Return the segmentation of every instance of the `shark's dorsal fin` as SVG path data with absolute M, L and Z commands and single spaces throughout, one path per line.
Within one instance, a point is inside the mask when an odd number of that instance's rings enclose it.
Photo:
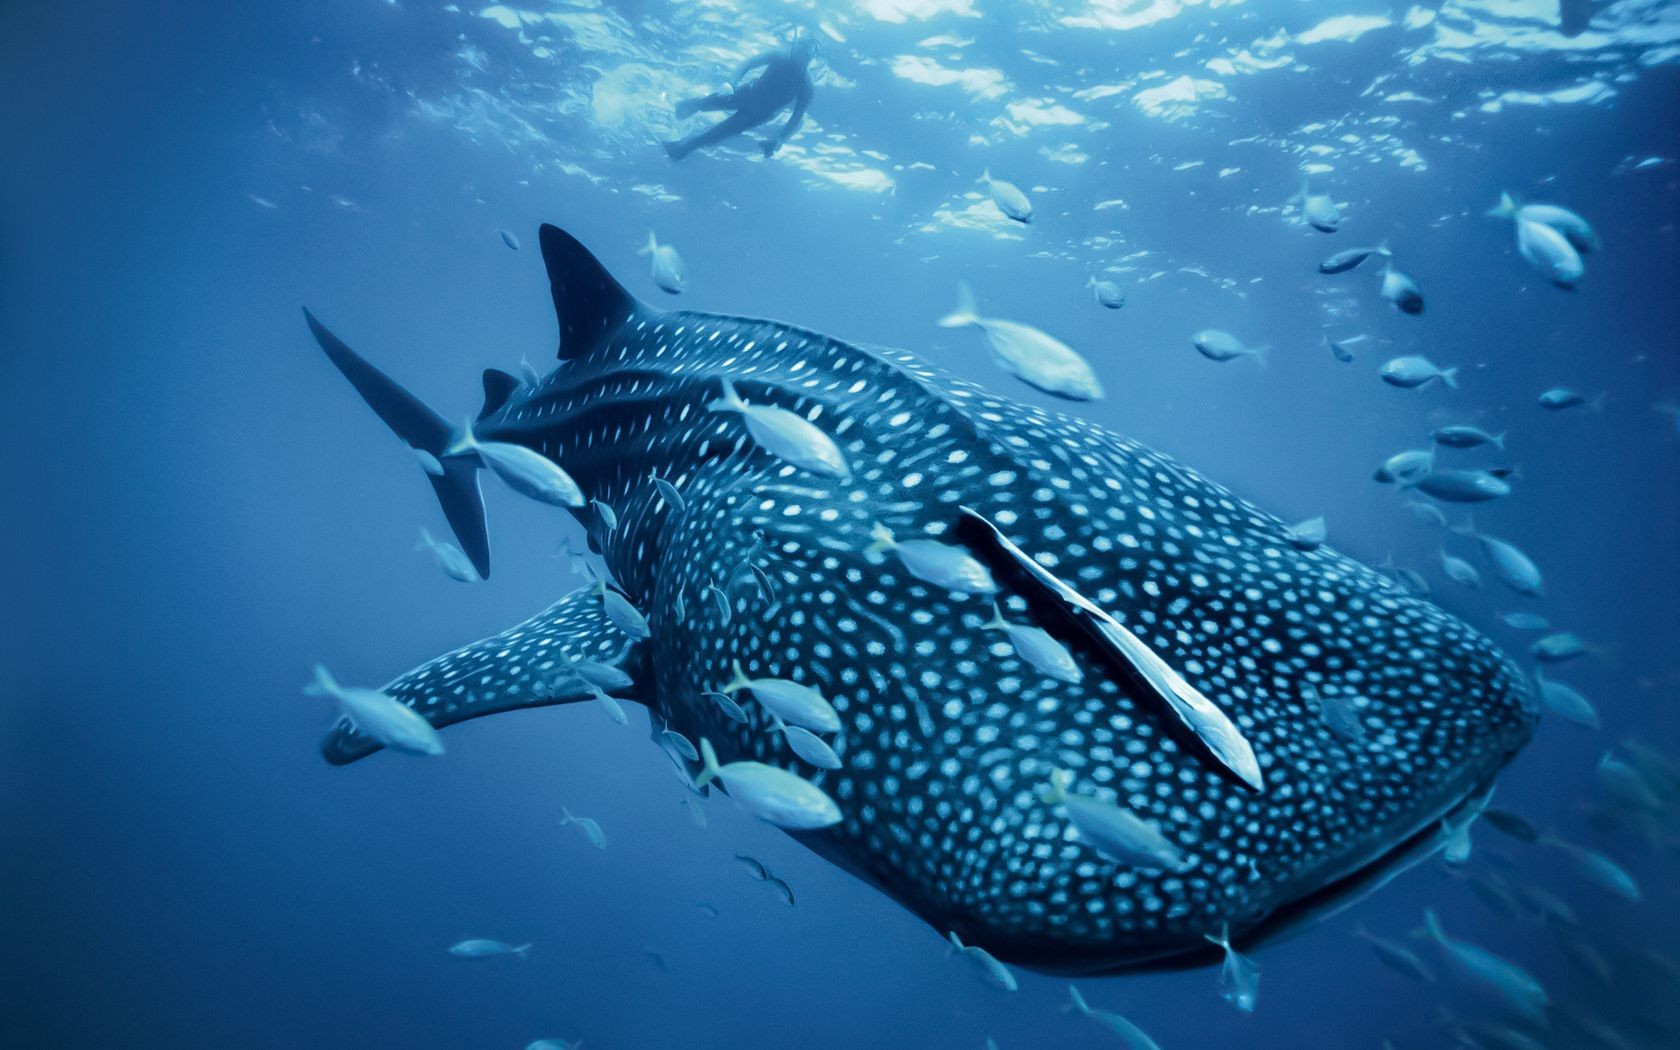
M 521 386 L 521 380 L 510 374 L 494 368 L 487 368 L 483 373 L 484 403 L 476 419 L 483 420 L 506 405 L 515 391 Z
M 539 232 L 540 247 L 551 285 L 551 292 L 560 328 L 559 359 L 575 360 L 604 341 L 634 313 L 642 307 L 580 242 L 555 226 L 544 223 Z
M 381 690 L 421 714 L 435 728 L 500 712 L 579 701 L 593 696 L 592 684 L 571 669 L 572 661 L 585 660 L 620 668 L 632 677 L 631 692 L 639 692 L 648 678 L 643 667 L 646 646 L 636 646 L 607 619 L 593 587 L 577 589 L 532 618 L 508 630 L 433 659 L 395 679 Z M 378 751 L 381 745 L 342 718 L 321 743 L 322 753 L 331 764 L 343 765 Z

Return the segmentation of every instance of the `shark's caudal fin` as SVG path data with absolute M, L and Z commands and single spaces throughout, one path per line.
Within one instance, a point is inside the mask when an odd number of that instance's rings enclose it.
M 593 588 L 585 587 L 567 595 L 541 613 L 511 629 L 436 658 L 395 679 L 382 691 L 414 709 L 436 728 L 505 711 L 573 702 L 593 696 L 590 683 L 570 669 L 573 661 L 584 660 L 619 667 L 639 682 L 645 680 L 640 647 L 626 646 L 624 635 L 609 623 Z M 338 722 L 321 745 L 322 752 L 329 762 L 341 766 L 375 752 L 381 746 L 358 730 L 347 720 Z
M 429 480 L 455 536 L 482 579 L 489 575 L 489 547 L 482 500 L 477 477 L 477 459 L 444 456 L 452 439 L 452 428 L 441 416 L 347 346 L 305 308 L 304 313 L 312 333 L 329 358 L 391 430 L 417 452 L 423 452 Z M 441 473 L 434 472 L 433 466 L 441 467 Z
M 580 242 L 555 226 L 544 223 L 539 233 L 541 251 L 547 270 L 561 335 L 558 357 L 564 361 L 578 358 L 608 338 L 635 313 L 652 311 L 628 293 Z

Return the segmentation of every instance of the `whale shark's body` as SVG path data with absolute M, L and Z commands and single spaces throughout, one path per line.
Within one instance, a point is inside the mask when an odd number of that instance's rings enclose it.
M 1052 971 L 1116 969 L 1196 953 L 1223 924 L 1252 938 L 1282 928 L 1347 887 L 1366 884 L 1429 839 L 1443 818 L 1478 794 L 1529 736 L 1536 712 L 1520 672 L 1471 628 L 1338 553 L 1292 547 L 1286 525 L 1164 456 L 1091 424 L 1007 400 L 943 375 L 906 353 L 860 347 L 776 322 L 651 309 L 637 302 L 569 235 L 545 225 L 540 236 L 561 326 L 560 367 L 533 385 L 491 371 L 476 439 L 523 444 L 557 461 L 589 495 L 616 509 L 616 529 L 581 511 L 613 580 L 648 619 L 652 636 L 635 643 L 606 620 L 595 590 L 580 590 L 521 626 L 416 668 L 386 688 L 439 726 L 498 711 L 587 698 L 566 660 L 612 661 L 635 679 L 633 695 L 676 732 L 712 741 L 723 761 L 754 759 L 800 772 L 837 801 L 844 819 L 802 841 L 891 894 L 932 924 L 1005 959 Z M 1085 673 L 1077 685 L 1038 672 L 983 626 L 993 615 L 987 598 L 937 590 L 867 549 L 876 522 L 897 534 L 963 545 L 995 569 L 1005 615 L 1046 629 L 1068 646 Z M 310 319 L 322 346 L 393 429 L 446 468 L 432 479 L 464 549 L 487 574 L 488 552 L 473 457 L 446 455 L 453 429 Z M 1219 709 L 1252 748 L 1260 778 L 1236 777 L 1058 601 L 1053 587 L 1067 587 L 1124 626 Z M 740 696 L 748 722 L 735 722 L 714 697 L 738 659 L 751 676 L 793 679 L 818 688 L 839 712 L 841 770 L 822 772 L 800 763 L 764 709 Z M 1158 828 L 1187 858 L 1184 871 L 1128 869 L 1095 852 L 1039 794 L 1055 767 L 1073 772 L 1072 790 L 1117 802 Z M 851 466 L 844 481 L 799 470 L 756 445 L 737 415 L 707 411 L 727 378 L 748 402 L 792 409 L 833 437 Z M 343 722 L 322 746 L 329 760 L 348 763 L 378 746 Z M 1353 736 L 1323 718 L 1326 697 L 1358 717 Z M 681 509 L 662 496 L 650 473 L 678 487 Z M 1011 564 L 1011 545 L 1039 567 Z

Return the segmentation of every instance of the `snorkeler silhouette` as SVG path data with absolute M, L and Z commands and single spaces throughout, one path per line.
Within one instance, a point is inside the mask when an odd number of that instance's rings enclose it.
M 803 34 L 794 38 L 785 50 L 766 52 L 746 61 L 735 71 L 730 90 L 680 102 L 674 108 L 679 119 L 700 112 L 734 111 L 714 125 L 686 138 L 663 143 L 672 161 L 679 161 L 694 150 L 714 145 L 770 120 L 781 110 L 791 104 L 793 109 L 782 129 L 761 144 L 763 155 L 770 158 L 798 129 L 815 90 L 807 67 L 817 52 L 816 40 Z M 750 71 L 762 65 L 764 71 L 746 84 L 740 84 Z

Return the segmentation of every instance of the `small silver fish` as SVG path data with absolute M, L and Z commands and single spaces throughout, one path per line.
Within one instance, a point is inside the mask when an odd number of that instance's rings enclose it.
M 1015 377 L 1045 392 L 1071 400 L 1084 401 L 1101 399 L 1103 389 L 1090 364 L 1075 350 L 1049 334 L 1029 325 L 1011 320 L 980 316 L 972 290 L 965 282 L 958 285 L 956 309 L 936 322 L 942 328 L 974 327 L 982 332 L 997 364 Z
M 837 752 L 818 736 L 803 727 L 787 725 L 778 718 L 776 723 L 790 747 L 802 760 L 820 769 L 834 770 L 842 768 L 843 763 Z
M 710 741 L 703 737 L 700 746 L 704 769 L 695 782 L 697 787 L 704 787 L 713 779 L 721 780 L 731 797 L 750 813 L 778 826 L 793 830 L 814 830 L 838 824 L 842 818 L 838 805 L 818 787 L 790 772 L 754 761 L 737 761 L 721 767 Z
M 659 244 L 654 233 L 650 231 L 646 245 L 637 253 L 651 257 L 651 275 L 656 285 L 669 294 L 681 294 L 686 288 L 688 281 L 686 267 L 680 255 L 674 247 Z
M 596 579 L 597 593 L 602 602 L 604 616 L 617 628 L 632 639 L 638 641 L 651 637 L 651 631 L 643 614 L 618 590 L 608 587 L 604 579 Z
M 790 885 L 780 878 L 775 876 L 768 876 L 764 881 L 769 888 L 780 898 L 785 905 L 792 907 L 796 904 L 795 897 Z
M 1413 485 L 1418 491 L 1444 502 L 1464 503 L 1481 502 L 1504 497 L 1511 493 L 1512 487 L 1504 478 L 1486 470 L 1460 470 L 1434 471 L 1418 479 Z
M 976 946 L 965 946 L 954 931 L 947 933 L 951 945 L 946 957 L 954 954 L 961 955 L 975 966 L 986 983 L 1000 991 L 1013 992 L 1018 989 L 1018 984 L 1012 973 L 1000 962 L 984 949 Z
M 1354 345 L 1366 341 L 1367 337 L 1363 335 L 1356 335 L 1345 339 L 1337 340 L 1331 340 L 1327 336 L 1321 337 L 1321 344 L 1329 350 L 1334 358 L 1342 363 L 1350 363 L 1355 360 Z
M 1564 683 L 1547 679 L 1536 670 L 1535 676 L 1541 701 L 1547 709 L 1570 722 L 1594 730 L 1600 729 L 1599 715 L 1592 704 L 1578 692 Z
M 1322 545 L 1327 537 L 1327 523 L 1322 515 L 1288 526 L 1285 531 L 1289 542 L 1298 549 L 1305 551 L 1311 551 Z
M 1430 983 L 1434 981 L 1434 974 L 1416 954 L 1397 942 L 1376 935 L 1361 925 L 1355 928 L 1355 935 L 1369 944 L 1378 959 L 1396 973 L 1420 983 Z
M 1543 596 L 1543 578 L 1539 569 L 1525 553 L 1507 541 L 1477 532 L 1472 522 L 1466 521 L 1465 525 L 1452 529 L 1456 533 L 1477 541 L 1497 577 L 1509 587 L 1519 593 L 1535 597 Z
M 1220 935 L 1204 934 L 1205 939 L 1224 950 L 1224 957 L 1220 977 L 1220 996 L 1243 1012 L 1253 1012 L 1257 1003 L 1260 968 L 1249 958 L 1235 951 L 1230 942 L 1228 925 L 1222 925 Z
M 1087 287 L 1091 289 L 1096 302 L 1107 309 L 1121 309 L 1125 303 L 1124 295 L 1119 287 L 1114 282 L 1105 280 L 1100 281 L 1093 276 L 1088 278 Z
M 1396 357 L 1385 363 L 1379 373 L 1380 377 L 1389 384 L 1406 389 L 1414 389 L 1437 380 L 1452 388 L 1457 388 L 1457 367 L 1442 369 L 1424 357 L 1416 355 Z
M 447 952 L 454 957 L 473 960 L 508 956 L 515 956 L 522 959 L 527 958 L 532 944 L 513 945 L 496 940 L 475 938 L 461 941 L 450 947 Z
M 1382 483 L 1395 483 L 1407 485 L 1420 479 L 1428 474 L 1434 469 L 1435 455 L 1433 450 L 1408 450 L 1394 454 L 1382 463 L 1373 474 L 1373 479 Z
M 591 690 L 597 704 L 615 724 L 622 725 L 628 724 L 628 716 L 619 701 L 598 687 L 591 685 Z
M 1557 411 L 1580 406 L 1587 406 L 1597 410 L 1602 408 L 1602 397 L 1598 399 L 1591 399 L 1578 391 L 1562 387 L 1545 390 L 1537 399 L 1542 407 L 1552 411 Z
M 1012 623 L 1004 618 L 1000 607 L 994 602 L 992 619 L 982 624 L 982 629 L 1002 631 L 1017 654 L 1032 667 L 1055 679 L 1076 685 L 1083 680 L 1083 672 L 1069 651 L 1049 633 L 1034 625 Z
M 608 533 L 616 531 L 618 524 L 618 517 L 616 511 L 607 503 L 598 499 L 591 499 L 590 504 L 604 530 Z
M 1082 995 L 1075 986 L 1069 985 L 1069 992 L 1071 1003 L 1067 1008 L 1079 1015 L 1087 1018 L 1119 1039 L 1126 1050 L 1160 1050 L 1159 1045 L 1145 1033 L 1119 1014 L 1090 1007 Z
M 1470 424 L 1456 424 L 1437 427 L 1430 436 L 1436 444 L 1457 449 L 1467 449 L 1489 444 L 1501 449 L 1505 447 L 1506 433 L 1494 435 Z
M 397 750 L 430 756 L 440 756 L 446 751 L 441 737 L 423 716 L 387 693 L 378 690 L 340 685 L 324 666 L 317 664 L 314 669 L 314 681 L 304 687 L 306 695 L 329 697 L 338 703 L 340 711 L 358 730 L 387 747 Z
M 1502 619 L 1505 624 L 1514 629 L 1529 631 L 1547 630 L 1551 624 L 1546 618 L 1534 613 L 1519 611 L 1504 613 Z
M 1226 362 L 1239 357 L 1250 357 L 1263 364 L 1269 346 L 1250 347 L 1234 336 L 1221 330 L 1201 330 L 1192 337 L 1193 345 L 1203 356 L 1217 362 Z
M 1057 769 L 1052 772 L 1048 788 L 1039 796 L 1046 805 L 1063 805 L 1081 839 L 1100 854 L 1119 863 L 1143 870 L 1183 870 L 1187 864 L 1182 852 L 1153 825 L 1115 803 L 1068 791 L 1074 776 L 1069 770 Z
M 1028 196 L 1010 181 L 992 178 L 987 168 L 976 182 L 985 185 L 989 194 L 1000 211 L 1008 218 L 1023 224 L 1031 223 L 1033 215 L 1033 206 Z
M 1345 740 L 1355 742 L 1364 740 L 1366 731 L 1352 697 L 1340 695 L 1325 698 L 1311 682 L 1303 682 L 1301 688 L 1301 693 L 1310 703 L 1318 708 L 1319 717 L 1333 733 Z
M 732 721 L 742 724 L 747 724 L 750 720 L 746 713 L 733 698 L 723 692 L 713 691 L 707 691 L 704 695 L 712 699 Z
M 1385 241 L 1373 247 L 1358 247 L 1337 252 L 1326 259 L 1318 265 L 1319 273 L 1329 275 L 1344 273 L 1356 268 L 1373 255 L 1387 256 L 1391 254 L 1387 241 Z
M 734 858 L 745 867 L 752 878 L 758 881 L 765 881 L 770 877 L 769 872 L 765 865 L 757 859 L 747 855 L 735 854 Z
M 1438 553 L 1444 574 L 1452 581 L 1473 589 L 1480 589 L 1482 581 L 1479 572 L 1468 562 L 1451 554 L 1443 548 Z
M 731 695 L 745 688 L 761 706 L 789 724 L 824 733 L 837 733 L 841 728 L 839 715 L 818 690 L 798 682 L 780 678 L 749 678 L 738 660 L 732 663 L 733 678 L 722 688 L 722 693 Z
M 501 240 L 508 249 L 516 251 L 520 250 L 520 243 L 515 235 L 506 229 L 502 229 L 497 232 Z
M 871 555 L 889 550 L 896 555 L 906 570 L 913 576 L 943 590 L 985 595 L 995 594 L 998 588 L 989 570 L 962 547 L 927 539 L 897 540 L 891 530 L 877 522 L 871 530 L 871 542 L 864 552 Z
M 722 379 L 722 397 L 707 404 L 708 411 L 740 414 L 753 441 L 768 452 L 794 466 L 820 475 L 843 479 L 851 476 L 845 455 L 830 437 L 804 417 L 790 410 L 774 406 L 748 404 L 742 399 L 729 379 Z
M 686 511 L 686 501 L 674 484 L 650 471 L 649 476 L 660 496 L 676 514 L 681 515 Z
M 420 531 L 420 538 L 415 549 L 429 551 L 439 568 L 450 578 L 460 582 L 469 583 L 482 582 L 482 579 L 471 562 L 461 550 L 453 544 L 435 539 L 426 528 L 422 527 Z
M 577 483 L 554 461 L 534 450 L 521 445 L 502 442 L 479 442 L 473 434 L 471 419 L 464 421 L 460 435 L 445 452 L 446 456 L 473 454 L 502 481 L 517 492 L 538 501 L 561 507 L 581 508 L 587 501 Z
M 576 826 L 597 850 L 605 850 L 607 845 L 604 833 L 597 822 L 591 818 L 574 816 L 567 808 L 562 807 L 561 811 L 562 815 L 560 826 Z
M 1567 854 L 1583 878 L 1599 887 L 1617 895 L 1633 904 L 1642 901 L 1642 893 L 1634 877 L 1620 864 L 1602 853 L 1572 844 L 1551 836 L 1542 836 L 1540 845 L 1559 850 Z
M 1560 663 L 1585 655 L 1598 655 L 1600 651 L 1595 647 L 1589 645 L 1572 632 L 1558 632 L 1543 637 L 1533 643 L 1530 650 L 1531 654 L 1536 660 L 1546 663 Z
M 1424 311 L 1424 298 L 1418 286 L 1410 276 L 1395 268 L 1391 258 L 1381 275 L 1380 296 L 1402 312 L 1411 315 L 1421 315 Z
M 1518 1016 L 1538 1024 L 1544 1024 L 1549 998 L 1540 983 L 1528 972 L 1515 964 L 1476 945 L 1447 937 L 1432 909 L 1424 912 L 1424 932 L 1440 949 L 1444 958 L 1461 980 L 1486 992 Z
M 1302 219 L 1309 225 L 1320 232 L 1332 233 L 1337 231 L 1342 221 L 1340 209 L 1332 197 L 1327 194 L 1315 194 L 1311 192 L 1307 181 L 1303 179 L 1301 192 L 1291 200 L 1300 202 Z

